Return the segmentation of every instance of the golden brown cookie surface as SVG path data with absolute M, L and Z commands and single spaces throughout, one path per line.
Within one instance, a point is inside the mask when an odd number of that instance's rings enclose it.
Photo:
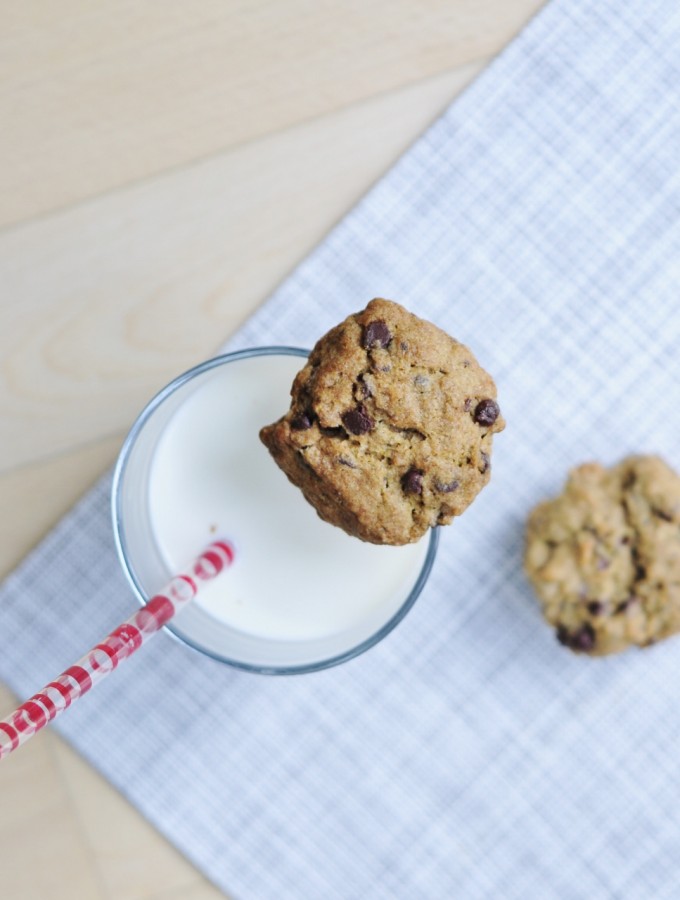
M 347 318 L 319 340 L 292 386 L 292 405 L 285 417 L 261 430 L 261 438 L 290 480 L 298 486 L 323 519 L 368 542 L 402 544 L 417 540 L 432 526 L 448 523 L 463 512 L 490 478 L 492 435 L 504 427 L 492 378 L 479 366 L 469 349 L 432 324 L 419 318 L 392 301 L 375 299 L 363 311 Z
M 547 621 L 555 627 L 559 641 L 574 650 L 600 656 L 619 651 L 633 645 L 646 646 L 680 630 L 680 478 L 660 458 L 649 456 L 631 456 L 610 469 L 589 462 L 571 471 L 563 494 L 536 507 L 528 519 L 524 568 L 539 597 Z

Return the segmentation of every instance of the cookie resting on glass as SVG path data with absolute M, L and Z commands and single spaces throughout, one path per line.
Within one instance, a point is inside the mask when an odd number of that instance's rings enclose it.
M 528 519 L 524 567 L 541 603 L 545 619 L 555 628 L 558 641 L 573 651 L 595 655 L 615 653 L 634 645 L 646 646 L 680 631 L 680 477 L 656 456 L 631 456 L 610 469 L 588 462 L 571 471 L 562 495 L 536 506 Z
M 374 298 L 363 311 L 350 316 L 317 341 L 305 367 L 298 373 L 291 389 L 291 409 L 278 421 L 261 429 L 260 437 L 281 469 L 303 493 L 322 519 L 365 541 L 378 544 L 404 544 L 416 541 L 431 527 L 448 524 L 465 510 L 490 479 L 492 436 L 505 426 L 498 406 L 494 381 L 479 365 L 469 349 L 432 324 L 419 318 L 392 301 Z

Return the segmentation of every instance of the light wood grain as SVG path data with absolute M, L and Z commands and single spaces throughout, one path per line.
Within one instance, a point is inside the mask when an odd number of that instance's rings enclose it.
M 113 436 L 37 464 L 23 467 L 0 475 L 0 578 L 8 573 L 36 543 L 115 460 L 123 438 L 123 434 Z
M 54 739 L 52 735 L 42 734 L 32 739 L 21 751 L 4 760 L 0 769 L 0 866 L 3 897 L 19 900 L 73 900 L 77 897 L 106 900 L 108 894 L 98 875 L 96 860 L 88 850 L 77 814 L 71 803 L 68 792 L 60 778 L 52 753 Z M 0 710 L 11 710 L 15 704 L 15 697 L 5 688 L 0 685 Z
M 144 900 L 159 893 L 174 892 L 183 897 L 195 890 L 202 890 L 208 896 L 218 897 L 223 895 L 212 886 L 139 815 L 131 815 L 129 804 L 97 773 L 89 767 L 68 747 L 62 741 L 56 741 L 53 750 L 59 772 L 86 839 L 90 854 L 96 859 L 99 876 L 111 896 L 119 900 Z
M 0 310 L 0 472 L 127 428 L 146 401 L 169 379 L 212 353 L 271 289 L 480 69 L 468 66 L 394 94 L 374 100 L 261 141 L 0 235 L 0 278 L 13 302 Z
M 27 0 L 5 5 L 0 40 L 0 120 L 3 124 L 3 164 L 0 168 L 0 224 L 15 223 L 234 146 L 491 55 L 498 50 L 540 5 L 540 0 L 462 0 L 396 0 L 392 2 L 317 0 L 204 0 L 195 4 L 183 0 L 107 2 Z

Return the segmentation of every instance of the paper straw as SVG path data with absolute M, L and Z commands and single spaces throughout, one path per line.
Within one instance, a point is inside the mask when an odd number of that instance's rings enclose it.
M 196 560 L 190 570 L 191 574 L 178 574 L 157 594 L 73 665 L 16 709 L 11 715 L 0 721 L 0 760 L 8 755 L 41 729 L 116 668 L 120 662 L 129 657 L 196 596 L 201 583 L 212 579 L 233 562 L 234 554 L 232 546 L 227 541 L 215 541 L 209 545 Z

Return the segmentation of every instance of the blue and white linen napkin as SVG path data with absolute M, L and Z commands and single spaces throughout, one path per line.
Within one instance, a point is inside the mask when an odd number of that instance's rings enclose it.
M 675 0 L 555 0 L 390 171 L 231 341 L 230 348 L 271 343 L 310 345 L 324 330 L 377 294 L 396 299 L 468 343 L 495 378 L 508 427 L 496 440 L 493 481 L 463 518 L 444 531 L 434 573 L 413 611 L 384 643 L 345 666 L 313 675 L 275 678 L 240 673 L 196 654 L 163 635 L 57 723 L 58 730 L 215 883 L 240 900 L 415 900 L 552 900 L 611 898 L 658 900 L 680 897 L 680 639 L 606 660 L 578 659 L 559 646 L 543 624 L 521 571 L 522 525 L 531 504 L 559 489 L 568 466 L 592 458 L 610 463 L 631 451 L 658 452 L 680 468 L 680 7 Z M 91 491 L 6 582 L 0 593 L 0 676 L 26 696 L 75 659 L 128 613 L 132 597 L 118 569 L 109 525 L 108 478 Z

